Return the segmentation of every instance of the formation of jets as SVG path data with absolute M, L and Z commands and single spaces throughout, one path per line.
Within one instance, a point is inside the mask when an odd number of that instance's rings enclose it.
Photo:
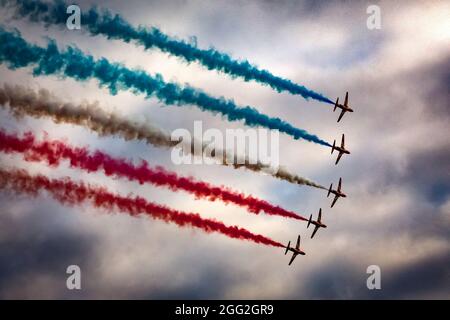
M 333 190 L 333 183 L 329 186 L 327 197 L 333 194 L 334 198 L 331 204 L 331 209 L 340 197 L 346 198 L 346 194 L 342 190 L 342 177 L 339 180 L 337 189 Z M 349 150 L 345 148 L 345 136 L 346 135 L 342 134 L 341 142 L 340 146 L 336 145 L 336 140 L 334 140 L 333 145 L 331 149 L 331 155 L 336 150 L 338 154 L 335 165 L 337 165 L 343 154 L 350 154 Z M 311 235 L 311 240 L 320 228 L 328 228 L 322 221 L 322 210 L 320 207 L 317 220 L 313 220 L 311 213 L 308 222 L 307 227 L 308 229 L 310 225 L 314 225 L 314 229 Z M 290 262 L 289 260 L 289 265 L 291 265 L 295 258 L 299 255 L 303 255 L 307 254 L 300 248 L 300 242 L 301 238 L 299 234 L 295 248 L 291 247 L 289 241 L 286 247 L 285 255 L 290 251 L 293 253 Z M 342 118 L 346 112 L 354 112 L 354 110 L 348 106 L 348 92 L 346 92 L 344 104 L 339 104 L 339 98 L 337 98 L 334 108 L 333 112 L 335 112 L 338 107 L 341 111 L 337 121 L 338 123 Z

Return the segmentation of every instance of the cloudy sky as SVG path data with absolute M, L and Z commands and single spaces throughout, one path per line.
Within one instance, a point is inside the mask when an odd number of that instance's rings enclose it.
M 2 26 L 17 28 L 28 41 L 43 45 L 50 38 L 56 39 L 59 46 L 76 45 L 85 52 L 152 73 L 162 73 L 164 79 L 193 85 L 214 95 L 232 98 L 240 105 L 251 105 L 267 115 L 279 117 L 330 142 L 344 132 L 351 153 L 336 166 L 328 148 L 280 134 L 280 162 L 290 170 L 327 186 L 342 177 L 348 198 L 340 200 L 332 209 L 324 191 L 292 184 L 252 172 L 218 166 L 173 164 L 168 150 L 154 148 L 139 141 L 127 142 L 117 137 L 101 137 L 80 127 L 29 118 L 17 120 L 1 108 L 0 127 L 12 132 L 32 131 L 40 138 L 46 131 L 51 138 L 63 138 L 72 144 L 105 150 L 114 155 L 146 160 L 152 165 L 162 165 L 181 174 L 234 188 L 307 216 L 323 208 L 323 220 L 328 226 L 311 240 L 305 222 L 264 215 L 251 215 L 239 207 L 195 199 L 189 194 L 83 172 L 69 168 L 67 162 L 55 169 L 40 163 L 27 163 L 19 156 L 0 154 L 1 168 L 25 168 L 32 173 L 42 173 L 52 177 L 72 176 L 75 180 L 105 185 L 112 191 L 125 195 L 131 192 L 184 211 L 192 211 L 263 234 L 283 243 L 302 235 L 306 256 L 299 256 L 291 267 L 283 250 L 176 226 L 147 218 L 134 218 L 118 213 L 108 214 L 89 205 L 73 207 L 63 206 L 44 194 L 36 198 L 4 191 L 0 192 L 0 298 L 200 298 L 295 299 L 450 298 L 450 138 L 450 72 L 450 4 L 446 1 L 397 1 L 376 2 L 381 10 L 381 30 L 369 30 L 366 25 L 368 6 L 374 2 L 258 1 L 161 1 L 110 1 L 97 4 L 120 14 L 134 25 L 152 25 L 180 39 L 194 39 L 202 49 L 212 46 L 237 58 L 244 59 L 334 99 L 349 90 L 350 103 L 356 111 L 338 123 L 330 105 L 275 91 L 254 82 L 245 82 L 207 69 L 195 63 L 189 65 L 157 50 L 145 51 L 140 47 L 77 31 L 12 19 L 10 11 L 2 9 L 0 14 Z M 29 68 L 12 71 L 0 64 L 1 82 L 48 89 L 62 99 L 75 102 L 98 101 L 102 107 L 138 121 L 151 121 L 169 131 L 179 128 L 193 129 L 194 120 L 202 120 L 204 128 L 245 128 L 241 123 L 232 123 L 193 107 L 174 108 L 129 92 L 112 95 L 95 81 L 82 82 L 50 76 L 34 78 Z M 74 264 L 80 266 L 82 274 L 82 291 L 66 289 L 66 267 Z M 366 268 L 377 264 L 381 269 L 381 290 L 368 290 Z M 84 11 L 92 5 L 87 2 L 77 2 Z

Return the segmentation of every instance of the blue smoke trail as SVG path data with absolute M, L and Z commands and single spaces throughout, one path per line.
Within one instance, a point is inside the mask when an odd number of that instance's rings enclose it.
M 31 65 L 36 65 L 33 69 L 33 76 L 54 74 L 82 81 L 95 78 L 100 82 L 100 86 L 107 86 L 111 93 L 115 94 L 120 90 L 130 90 L 136 94 L 144 93 L 148 97 L 155 96 L 162 102 L 168 105 L 197 105 L 201 110 L 211 112 L 215 114 L 220 113 L 230 121 L 244 120 L 245 124 L 249 126 L 260 126 L 281 131 L 297 139 L 304 139 L 308 141 L 331 147 L 331 145 L 315 136 L 293 126 L 278 118 L 271 118 L 248 106 L 244 107 L 239 107 L 231 100 L 213 97 L 198 89 L 186 85 L 182 87 L 175 83 L 166 83 L 160 74 L 152 76 L 144 71 L 136 69 L 129 69 L 118 63 L 112 63 L 103 58 L 96 60 L 90 55 L 86 55 L 76 47 L 69 47 L 64 51 L 59 51 L 54 40 L 50 40 L 46 48 L 30 44 L 23 39 L 18 31 L 9 32 L 0 27 L 0 63 L 6 63 L 9 68 L 14 69 Z
M 155 27 L 149 28 L 140 26 L 136 29 L 119 15 L 114 15 L 106 10 L 99 11 L 95 6 L 81 16 L 82 25 L 87 27 L 91 34 L 96 35 L 101 34 L 110 39 L 118 39 L 128 42 L 132 41 L 149 49 L 155 47 L 166 53 L 182 58 L 189 63 L 196 61 L 203 65 L 210 70 L 217 70 L 235 77 L 240 77 L 247 81 L 254 80 L 262 84 L 268 85 L 278 92 L 287 91 L 292 94 L 299 95 L 306 99 L 311 98 L 325 103 L 334 104 L 330 99 L 303 86 L 286 79 L 276 76 L 265 70 L 259 69 L 245 60 L 235 60 L 229 55 L 211 48 L 207 50 L 198 48 L 195 44 L 172 38 Z M 68 16 L 66 12 L 67 5 L 61 0 L 55 1 L 51 4 L 37 0 L 2 0 L 16 8 L 16 17 L 26 17 L 35 22 L 43 22 L 48 25 L 53 24 L 65 25 Z

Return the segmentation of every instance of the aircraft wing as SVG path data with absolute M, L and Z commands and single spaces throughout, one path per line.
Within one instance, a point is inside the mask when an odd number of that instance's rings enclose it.
M 313 238 L 319 228 L 320 227 L 316 225 L 314 230 L 311 236 L 311 240 Z
M 298 254 L 297 253 L 293 253 L 292 257 L 288 265 L 291 265 L 294 260 Z
M 335 195 L 335 197 L 331 205 L 331 207 L 333 207 L 339 197 L 340 196 Z
M 337 122 L 339 122 L 342 118 L 346 111 L 347 110 L 343 109 L 342 110 L 338 118 Z
M 300 236 L 299 234 L 296 245 L 296 249 L 299 249 L 300 245 Z
M 346 135 L 342 134 L 341 147 L 341 148 L 345 148 L 345 136 Z
M 348 106 L 348 92 L 346 92 L 345 101 L 344 102 L 344 106 Z
M 338 163 L 343 154 L 342 152 L 339 152 L 337 159 L 335 163 L 336 165 Z

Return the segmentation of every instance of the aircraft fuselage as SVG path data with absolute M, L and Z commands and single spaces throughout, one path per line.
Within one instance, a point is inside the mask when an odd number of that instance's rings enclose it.
M 354 112 L 354 110 L 349 107 L 347 107 L 344 105 L 339 104 L 337 105 L 338 107 L 339 108 L 346 111 L 347 112 Z
M 288 250 L 294 253 L 302 255 L 305 255 L 306 253 L 300 250 L 298 250 L 294 248 L 288 248 Z
M 345 193 L 344 195 L 344 193 L 333 190 L 331 190 L 331 193 L 335 195 L 340 197 L 344 197 L 345 199 L 346 195 Z
M 334 149 L 335 150 L 339 151 L 341 153 L 346 154 L 350 154 L 350 151 L 347 150 L 338 146 L 335 146 Z
M 311 221 L 312 224 L 319 227 L 323 228 L 327 228 L 328 227 L 324 224 L 317 221 Z

